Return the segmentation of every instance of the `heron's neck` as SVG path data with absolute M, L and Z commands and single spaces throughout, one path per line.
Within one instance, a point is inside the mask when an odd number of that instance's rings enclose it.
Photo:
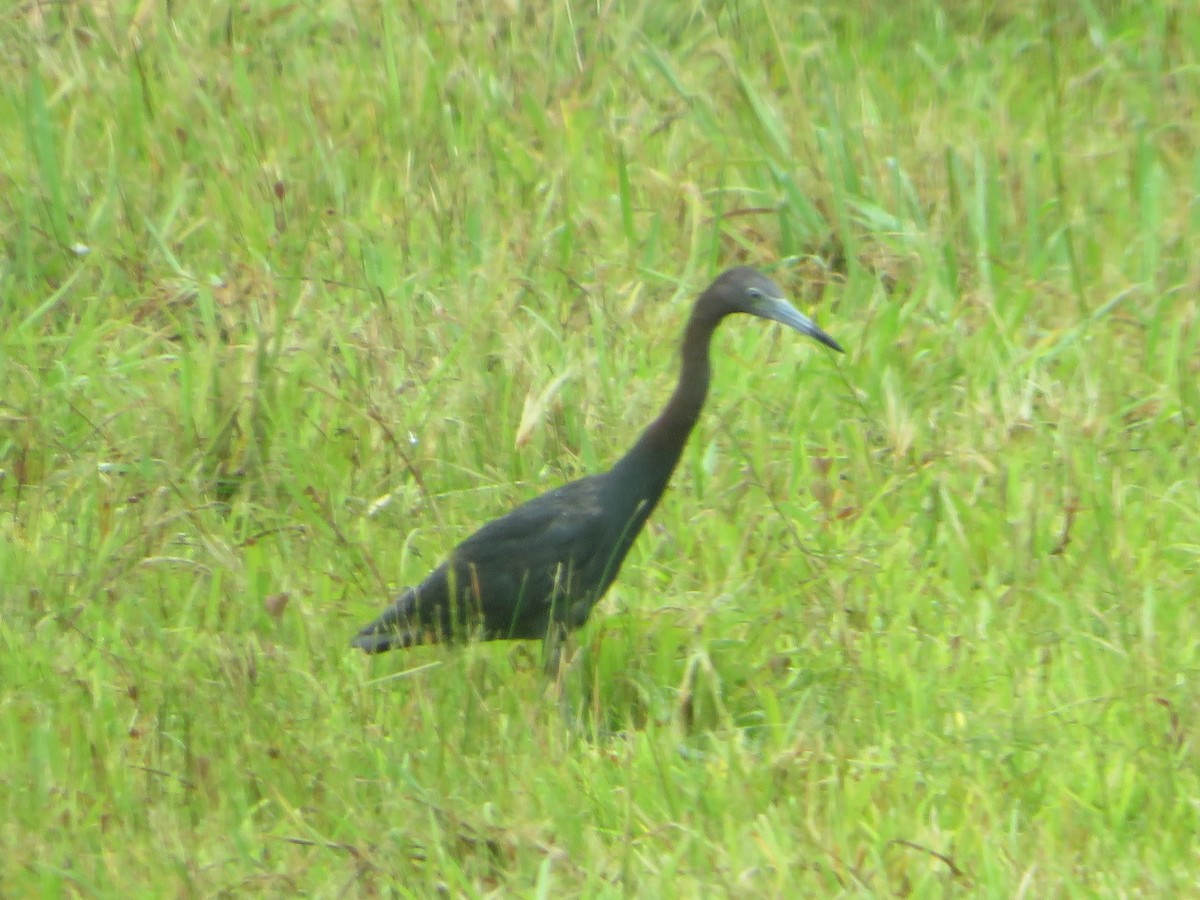
M 697 304 L 689 320 L 682 343 L 679 379 L 674 391 L 659 415 L 643 432 L 635 444 L 614 467 L 625 482 L 637 486 L 642 497 L 653 507 L 666 486 L 705 402 L 711 375 L 709 354 L 712 337 L 721 317 L 708 311 L 704 304 Z

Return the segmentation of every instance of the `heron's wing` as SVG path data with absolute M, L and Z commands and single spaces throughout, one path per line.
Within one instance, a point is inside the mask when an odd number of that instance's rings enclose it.
M 607 540 L 607 515 L 602 503 L 603 483 L 600 475 L 567 484 L 532 500 L 480 529 L 454 550 L 451 566 L 481 610 L 486 630 L 497 637 L 544 637 L 554 604 L 572 604 L 590 597 L 599 586 L 593 573 L 596 558 L 603 556 Z
M 591 476 L 562 486 L 522 504 L 503 516 L 483 526 L 459 545 L 454 552 L 454 557 L 479 562 L 490 560 L 520 568 L 552 560 L 565 560 L 591 551 L 596 541 L 603 537 L 605 516 L 601 500 L 602 484 L 599 476 Z
M 543 638 L 555 602 L 574 603 L 595 592 L 595 560 L 603 555 L 606 542 L 606 516 L 602 501 L 604 476 L 591 476 L 542 494 L 485 525 L 465 540 L 422 583 L 403 592 L 383 614 L 361 631 L 352 643 L 370 653 L 403 647 L 459 632 L 480 614 L 486 632 L 495 637 Z

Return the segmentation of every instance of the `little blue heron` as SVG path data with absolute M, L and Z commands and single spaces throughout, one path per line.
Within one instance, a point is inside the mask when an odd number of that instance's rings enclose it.
M 744 313 L 783 324 L 841 353 L 841 345 L 790 304 L 773 281 L 750 267 L 736 267 L 721 274 L 697 299 L 684 332 L 679 381 L 667 404 L 630 449 L 609 471 L 570 482 L 528 501 L 476 531 L 418 585 L 404 591 L 381 616 L 362 629 L 351 643 L 369 654 L 474 635 L 482 639 L 545 639 L 547 669 L 556 668 L 561 637 L 585 623 L 592 609 L 616 577 L 628 551 L 662 495 L 705 401 L 711 376 L 709 355 L 712 336 L 721 321 L 732 313 Z

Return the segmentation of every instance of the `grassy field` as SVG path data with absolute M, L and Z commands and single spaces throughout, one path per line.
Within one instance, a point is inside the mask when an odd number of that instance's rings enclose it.
M 4 896 L 1178 896 L 1200 891 L 1200 439 L 1200 18 L 1187 0 L 801 4 L 770 2 L 98 2 L 10 5 L 0 19 L 0 884 Z M 350 635 L 478 525 L 539 492 L 615 460 L 670 393 L 688 303 L 719 270 L 742 261 L 766 270 L 849 351 L 840 358 L 789 332 L 744 317 L 727 322 L 715 341 L 715 391 L 662 504 L 587 629 L 560 699 L 540 673 L 536 646 L 505 643 L 364 657 L 348 648 Z

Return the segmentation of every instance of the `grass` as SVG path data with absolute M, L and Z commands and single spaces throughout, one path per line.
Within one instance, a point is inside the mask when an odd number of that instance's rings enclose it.
M 983 2 L 787 6 L 765 2 L 152 4 L 115 1 L 19 5 L 0 21 L 0 666 L 0 883 L 12 896 L 227 895 L 1045 896 L 1190 894 L 1198 884 L 1200 496 L 1196 475 L 1200 369 L 1200 20 L 1181 2 L 1046 4 Z M 850 351 L 844 359 L 753 320 L 730 321 L 717 337 L 714 395 L 662 505 L 588 628 L 563 710 L 540 676 L 535 648 L 504 644 L 360 657 L 347 638 L 476 526 L 537 492 L 615 460 L 669 393 L 687 302 L 717 271 L 738 261 L 766 268 Z

